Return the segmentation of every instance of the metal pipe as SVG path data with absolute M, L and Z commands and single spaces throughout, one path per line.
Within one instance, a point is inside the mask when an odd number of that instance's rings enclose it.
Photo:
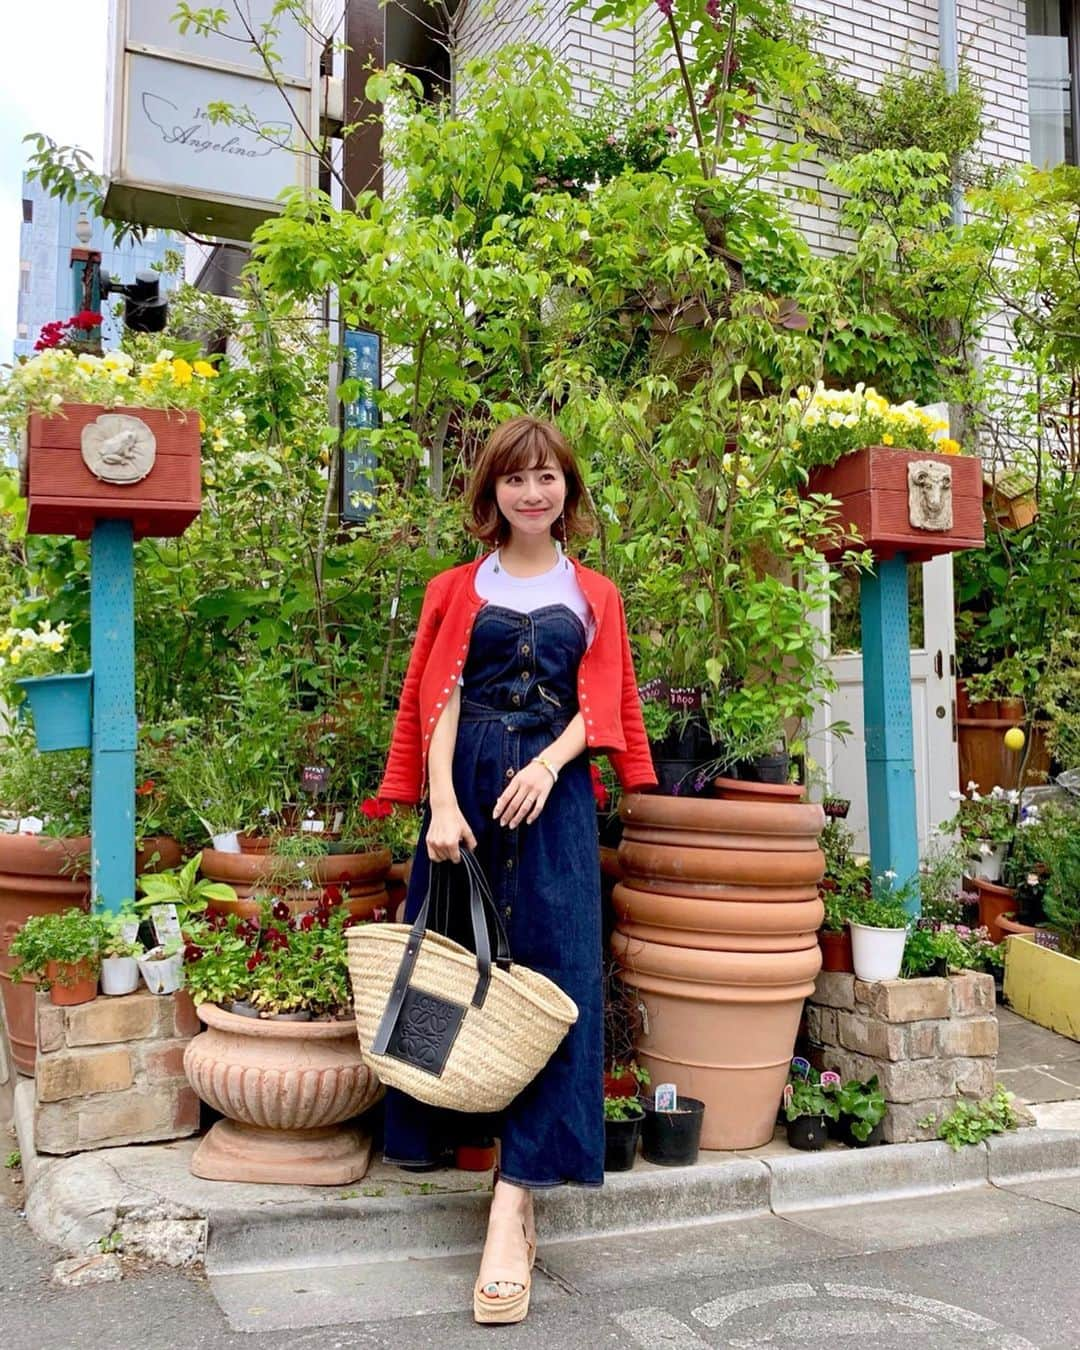
M 939 62 L 945 74 L 946 88 L 950 94 L 957 91 L 959 83 L 959 58 L 957 0 L 938 0 Z M 962 225 L 964 218 L 963 189 L 956 176 L 956 165 L 949 167 L 953 177 L 951 188 L 952 221 L 955 226 Z

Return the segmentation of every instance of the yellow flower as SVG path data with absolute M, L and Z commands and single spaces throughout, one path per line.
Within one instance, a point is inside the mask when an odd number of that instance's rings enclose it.
M 956 455 L 960 453 L 961 449 L 960 443 L 951 438 L 946 437 L 939 440 L 936 445 L 937 450 L 941 453 L 948 455 Z
M 193 374 L 193 367 L 189 362 L 182 358 L 175 358 L 172 362 L 172 374 L 174 382 L 179 385 L 185 386 L 191 383 Z
M 842 415 L 838 412 L 833 412 L 828 415 L 827 421 L 830 427 L 834 428 L 838 428 L 843 425 L 844 419 Z
M 210 379 L 218 377 L 218 370 L 210 363 L 204 360 L 195 360 L 193 367 L 194 373 L 200 377 Z
M 892 446 L 894 443 L 894 436 L 890 433 L 885 433 L 882 437 L 882 442 L 887 446 Z

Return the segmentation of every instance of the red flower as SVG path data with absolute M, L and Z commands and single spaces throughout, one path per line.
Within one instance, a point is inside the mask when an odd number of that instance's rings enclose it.
M 299 917 L 298 926 L 301 931 L 309 931 L 314 927 L 316 917 L 314 912 L 309 912 Z
M 34 347 L 34 351 L 41 351 L 58 347 L 62 344 L 64 337 L 64 324 L 59 320 L 44 324 Z
M 287 903 L 283 900 L 279 899 L 272 906 L 271 911 L 272 917 L 279 921 L 287 921 L 290 917 L 291 912 Z
M 257 952 L 250 957 L 246 963 L 246 967 L 249 972 L 254 972 L 257 966 L 263 962 L 265 958 L 263 953 Z
M 289 940 L 287 935 L 282 931 L 276 927 L 270 926 L 265 931 L 264 937 L 267 945 L 275 950 L 280 950 L 289 946 Z
M 102 313 L 91 310 L 83 310 L 66 321 L 66 326 L 72 328 L 83 330 L 90 330 L 102 324 Z
M 205 951 L 196 944 L 190 941 L 185 944 L 183 955 L 183 960 L 187 963 L 195 962 L 203 957 Z
M 610 802 L 610 794 L 603 780 L 599 766 L 593 763 L 590 767 L 593 795 L 599 809 L 606 810 Z
M 393 813 L 393 806 L 390 802 L 371 797 L 361 802 L 361 810 L 365 817 L 372 820 L 385 819 Z
M 324 886 L 324 900 L 327 906 L 341 904 L 343 897 L 341 888 L 334 884 Z
M 147 796 L 153 793 L 155 786 L 155 781 L 152 779 L 147 779 L 136 788 L 135 792 L 137 796 Z

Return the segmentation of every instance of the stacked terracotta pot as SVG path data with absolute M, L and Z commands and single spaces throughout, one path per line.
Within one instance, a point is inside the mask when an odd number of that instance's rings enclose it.
M 630 794 L 621 803 L 624 833 L 618 856 L 623 878 L 613 895 L 618 921 L 611 945 L 623 969 L 622 979 L 639 992 L 647 1014 L 639 1055 L 656 1082 L 673 1081 L 681 1093 L 706 1101 L 702 1147 L 714 1149 L 752 1148 L 767 1142 L 772 1136 L 805 998 L 812 992 L 821 959 L 816 933 L 824 913 L 817 889 L 825 867 L 817 840 L 825 822 L 821 806 L 800 803 L 739 802 Z

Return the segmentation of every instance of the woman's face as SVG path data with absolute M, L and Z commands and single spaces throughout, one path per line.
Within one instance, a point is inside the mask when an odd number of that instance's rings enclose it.
M 549 458 L 542 465 L 496 477 L 495 490 L 497 506 L 510 525 L 513 532 L 526 536 L 550 534 L 552 527 L 562 512 L 566 496 L 566 480 L 562 469 L 554 459 Z

